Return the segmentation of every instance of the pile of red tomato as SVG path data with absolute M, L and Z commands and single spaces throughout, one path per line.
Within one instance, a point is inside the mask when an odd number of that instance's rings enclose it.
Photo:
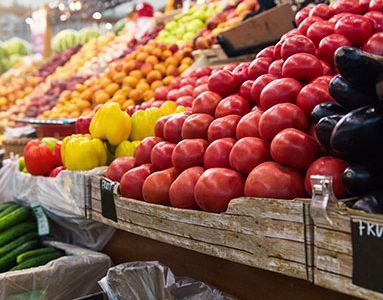
M 156 97 L 173 100 L 190 108 L 185 113 L 167 116 L 158 120 L 155 129 L 156 136 L 144 139 L 137 149 L 133 158 L 128 158 L 130 168 L 120 179 L 120 191 L 123 196 L 154 203 L 184 208 L 201 209 L 212 212 L 225 212 L 231 199 L 242 196 L 290 199 L 311 195 L 310 174 L 332 175 L 336 197 L 343 197 L 347 195 L 342 183 L 342 175 L 348 164 L 344 161 L 331 156 L 318 142 L 311 120 L 311 113 L 315 106 L 323 102 L 334 101 L 328 90 L 329 83 L 335 74 L 333 58 L 335 50 L 341 46 L 354 46 L 383 56 L 383 0 L 364 1 L 350 0 L 339 0 L 329 5 L 323 4 L 305 8 L 296 14 L 297 28 L 285 34 L 276 45 L 265 48 L 252 62 L 228 65 L 214 70 L 204 68 L 183 79 L 178 78 L 169 87 L 156 91 Z M 116 160 L 109 168 L 114 168 L 118 164 Z

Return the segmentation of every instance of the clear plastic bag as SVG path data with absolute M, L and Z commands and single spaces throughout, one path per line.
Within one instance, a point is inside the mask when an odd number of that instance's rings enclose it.
M 70 243 L 95 250 L 101 250 L 113 235 L 116 229 L 100 223 L 86 219 L 85 213 L 87 205 L 90 200 L 90 182 L 89 176 L 95 174 L 101 174 L 105 172 L 105 167 L 83 172 L 64 171 L 54 178 L 38 176 L 33 176 L 18 171 L 18 164 L 17 159 L 10 159 L 5 161 L 5 165 L 0 171 L 0 202 L 11 201 L 16 201 L 28 206 L 35 204 L 40 204 L 48 216 L 59 226 L 55 226 L 52 234 L 55 239 L 63 242 Z
M 198 300 L 203 299 L 226 300 L 234 300 L 235 298 L 220 291 L 202 282 L 186 277 L 175 277 L 171 270 L 157 261 L 151 261 L 147 262 L 131 262 L 118 265 L 109 269 L 107 275 L 98 282 L 110 300 L 167 300 L 171 299 L 178 300 Z
M 66 255 L 43 266 L 24 270 L 2 273 L 0 275 L 0 299 L 14 300 L 18 299 L 59 300 L 63 300 L 72 299 L 85 296 L 100 291 L 97 281 L 104 276 L 111 265 L 111 260 L 107 255 L 63 243 L 55 242 L 45 242 L 47 244 L 65 251 Z

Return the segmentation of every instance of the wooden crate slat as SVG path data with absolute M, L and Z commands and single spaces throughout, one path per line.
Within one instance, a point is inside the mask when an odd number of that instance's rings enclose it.
M 352 274 L 352 256 L 350 255 L 316 247 L 315 250 L 315 267 L 318 269 L 341 275 L 347 277 L 351 280 Z
M 314 243 L 315 247 L 318 247 L 331 250 L 350 255 L 352 254 L 351 235 L 343 232 L 333 231 L 324 228 L 314 227 Z

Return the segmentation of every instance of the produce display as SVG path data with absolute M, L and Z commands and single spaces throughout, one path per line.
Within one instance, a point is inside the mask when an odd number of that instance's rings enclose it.
M 169 45 L 176 44 L 180 46 L 186 44 L 191 45 L 196 35 L 200 30 L 206 26 L 206 21 L 211 17 L 217 14 L 222 10 L 222 6 L 215 4 L 211 5 L 205 5 L 193 7 L 183 14 L 176 15 L 173 20 L 166 24 L 164 29 L 159 33 L 156 39 L 158 42 L 165 43 Z
M 32 268 L 40 266 L 65 255 L 63 252 L 53 247 L 45 247 L 41 245 L 38 234 L 36 221 L 30 209 L 19 205 L 13 202 L 5 202 L 0 204 L 0 272 L 14 271 Z
M 18 38 L 12 38 L 4 42 L 0 43 L 0 74 L 11 68 L 13 66 L 18 62 L 19 62 L 22 57 L 27 55 L 31 52 L 29 43 L 22 39 Z
M 66 29 L 56 34 L 52 41 L 52 46 L 53 50 L 57 52 L 64 51 L 77 45 L 84 44 L 93 39 L 98 38 L 100 34 L 97 29 L 90 27 L 86 27 L 78 31 L 70 29 Z
M 179 49 L 176 45 L 167 46 L 152 40 L 145 45 L 138 45 L 134 51 L 123 58 L 110 64 L 109 68 L 99 77 L 93 77 L 86 81 L 81 85 L 77 85 L 76 90 L 71 93 L 62 94 L 56 106 L 51 110 L 44 113 L 43 116 L 52 119 L 66 117 L 76 117 L 91 113 L 96 106 L 111 101 L 119 104 L 124 111 L 129 107 L 151 99 L 156 88 L 165 85 L 169 85 L 174 78 L 186 70 L 193 62 L 190 51 L 186 48 Z
M 194 48 L 199 49 L 205 49 L 209 48 L 216 43 L 216 38 L 218 34 L 234 27 L 238 25 L 243 21 L 246 16 L 250 14 L 252 15 L 260 10 L 260 6 L 257 0 L 234 0 L 227 4 L 221 13 L 214 14 L 207 20 L 205 28 L 201 29 L 193 41 Z

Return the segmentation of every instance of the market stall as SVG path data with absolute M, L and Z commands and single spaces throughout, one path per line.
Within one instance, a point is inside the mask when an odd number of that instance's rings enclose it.
M 89 291 L 78 297 L 102 290 L 108 296 L 117 294 L 124 298 L 124 287 L 140 298 L 153 293 L 156 299 L 194 295 L 213 293 L 215 299 L 308 299 L 383 299 L 380 281 L 383 268 L 380 252 L 382 248 L 383 178 L 379 171 L 383 164 L 383 7 L 381 1 L 337 0 L 330 4 L 269 3 L 252 0 L 198 2 L 173 12 L 155 13 L 150 5 L 138 6 L 134 17 L 127 18 L 122 30 L 101 34 L 93 29 L 65 30 L 55 36 L 52 46 L 56 52 L 49 58 L 38 58 L 16 65 L 0 77 L 0 113 L 4 136 L 5 159 L 0 170 L 0 254 L 0 272 L 0 281 L 14 275 L 30 251 L 49 255 L 50 273 L 59 268 L 63 259 L 76 257 L 75 250 L 51 249 L 48 239 L 90 249 L 89 255 L 105 257 L 103 268 L 91 279 Z M 46 260 L 40 258 L 36 264 L 29 263 L 25 280 L 36 275 L 34 267 L 44 273 Z M 49 284 L 46 289 L 32 285 L 27 292 L 38 292 L 41 299 L 49 299 Z M 124 280 L 147 283 L 147 289 L 135 284 L 124 286 Z M 116 265 L 112 269 L 106 255 L 94 251 L 105 252 Z M 199 286 L 193 291 L 185 292 L 186 285 Z M 195 278 L 181 282 L 177 275 Z M 82 267 L 79 262 L 67 271 Z M 164 265 L 170 266 L 175 275 L 169 273 Z M 28 240 L 18 241 L 24 233 Z M 52 231 L 40 233 L 52 225 Z

